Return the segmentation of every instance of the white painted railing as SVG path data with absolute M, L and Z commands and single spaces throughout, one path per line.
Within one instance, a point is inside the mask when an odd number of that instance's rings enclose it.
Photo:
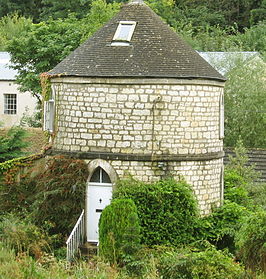
M 78 251 L 80 244 L 82 244 L 84 243 L 85 235 L 85 217 L 84 210 L 83 210 L 78 220 L 71 233 L 66 242 L 67 248 L 67 260 L 70 261 L 74 258 L 75 253 Z

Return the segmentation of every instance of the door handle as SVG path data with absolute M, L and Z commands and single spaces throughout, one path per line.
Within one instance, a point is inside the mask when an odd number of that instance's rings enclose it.
M 103 209 L 96 209 L 96 212 L 99 213 L 103 211 Z

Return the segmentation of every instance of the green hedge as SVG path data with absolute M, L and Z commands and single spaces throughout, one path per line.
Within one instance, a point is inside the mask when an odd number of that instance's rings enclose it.
M 194 240 L 194 235 L 198 217 L 197 203 L 190 187 L 185 181 L 180 181 L 178 182 L 173 179 L 168 179 L 148 184 L 132 179 L 127 180 L 122 180 L 118 182 L 117 189 L 114 194 L 114 198 L 129 198 L 133 200 L 137 206 L 142 232 L 142 243 L 149 246 L 156 245 L 175 245 L 188 243 Z

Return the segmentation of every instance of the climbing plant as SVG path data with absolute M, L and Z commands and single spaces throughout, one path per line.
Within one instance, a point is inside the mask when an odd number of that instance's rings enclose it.
M 18 181 L 13 174 L 17 173 L 17 168 L 23 166 L 20 164 L 29 164 L 27 161 L 16 164 L 3 174 L 4 178 L 0 188 L 0 211 L 2 214 L 15 211 L 21 214 L 25 213 L 30 215 L 35 224 L 41 226 L 48 222 L 51 224 L 49 233 L 54 234 L 61 234 L 62 238 L 69 234 L 78 218 L 84 206 L 85 200 L 86 182 L 88 175 L 87 166 L 85 162 L 81 160 L 76 160 L 61 156 L 51 157 L 45 164 L 45 168 L 39 169 L 39 173 L 37 173 L 33 176 L 31 170 L 22 174 Z M 13 179 L 6 179 L 6 176 L 9 176 Z

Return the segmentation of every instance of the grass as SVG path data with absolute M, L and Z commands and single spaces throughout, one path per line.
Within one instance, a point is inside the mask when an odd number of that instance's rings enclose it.
M 54 256 L 47 254 L 37 261 L 25 253 L 14 254 L 16 253 L 2 244 L 0 244 L 0 279 L 73 279 L 86 278 L 105 279 L 126 278 L 116 269 L 100 261 L 93 261 L 89 262 L 85 261 L 81 261 L 71 265 L 67 262 L 63 260 L 57 260 Z

